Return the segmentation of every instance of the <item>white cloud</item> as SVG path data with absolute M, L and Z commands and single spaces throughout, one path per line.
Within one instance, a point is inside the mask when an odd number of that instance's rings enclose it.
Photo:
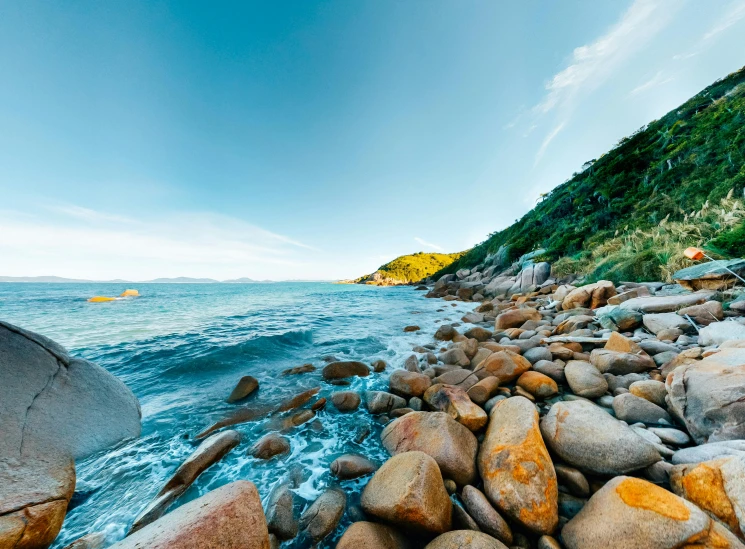
M 731 5 L 729 10 L 723 14 L 721 18 L 703 35 L 702 40 L 708 40 L 725 31 L 736 24 L 742 19 L 745 18 L 745 1 L 739 0 L 731 4 Z
M 445 250 L 440 246 L 436 244 L 431 243 L 424 240 L 419 237 L 415 237 L 414 240 L 424 247 L 430 248 L 441 252 Z
M 536 154 L 535 161 L 535 165 L 539 162 L 543 156 L 549 145 L 565 126 L 565 122 L 561 122 L 545 137 L 539 149 Z
M 658 71 L 652 78 L 646 81 L 635 88 L 629 93 L 630 96 L 634 96 L 638 94 L 653 88 L 663 85 L 672 81 L 674 79 L 665 75 L 664 71 Z

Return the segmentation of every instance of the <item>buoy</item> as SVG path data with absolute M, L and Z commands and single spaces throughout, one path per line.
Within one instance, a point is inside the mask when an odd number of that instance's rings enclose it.
M 703 259 L 705 255 L 703 251 L 695 247 L 689 247 L 684 251 L 684 255 L 688 258 L 692 260 L 698 260 Z
M 122 297 L 134 297 L 139 296 L 139 294 L 138 290 L 134 289 L 127 289 L 119 296 Z
M 102 302 L 107 302 L 116 300 L 116 298 L 103 296 L 95 296 L 93 297 L 88 299 L 88 302 L 95 302 L 93 303 Z

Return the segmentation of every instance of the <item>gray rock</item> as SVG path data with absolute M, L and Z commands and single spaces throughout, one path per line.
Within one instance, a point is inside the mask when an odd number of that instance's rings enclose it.
M 677 354 L 679 352 L 678 348 L 674 345 L 662 342 L 655 339 L 647 339 L 640 342 L 639 345 L 644 351 L 653 356 L 661 353 L 668 352 L 673 352 Z
M 537 371 L 549 377 L 558 383 L 564 383 L 565 381 L 564 364 L 558 361 L 540 360 L 533 365 L 533 370 Z
M 571 519 L 579 513 L 588 500 L 576 496 L 560 492 L 558 500 L 559 511 L 559 515 L 567 519 Z
M 634 298 L 621 303 L 620 307 L 624 309 L 635 310 L 645 314 L 654 313 L 674 312 L 685 307 L 703 303 L 709 300 L 716 293 L 711 291 L 702 291 L 693 293 L 677 295 L 645 297 Z
M 645 399 L 630 393 L 615 396 L 613 403 L 613 409 L 618 419 L 631 423 L 641 422 L 647 424 L 654 424 L 664 422 L 671 423 L 672 419 L 664 409 Z
M 709 346 L 720 345 L 726 341 L 733 340 L 740 340 L 745 339 L 745 325 L 732 321 L 725 321 L 712 323 L 699 331 L 699 344 L 705 347 Z
M 526 350 L 523 356 L 532 363 L 530 364 L 535 364 L 541 360 L 548 361 L 552 361 L 552 353 L 545 347 L 536 347 Z
M 667 393 L 664 382 L 649 379 L 651 380 L 643 380 L 632 383 L 629 387 L 630 393 L 634 395 L 645 399 L 661 407 L 667 406 L 665 400 Z
M 369 412 L 373 414 L 378 414 L 389 413 L 393 410 L 406 407 L 407 403 L 404 398 L 382 391 L 367 391 L 365 394 L 366 405 Z
M 675 351 L 664 351 L 666 352 L 659 353 L 653 356 L 653 360 L 658 367 L 662 367 L 664 365 L 677 357 L 679 353 Z
M 572 360 L 567 363 L 564 369 L 564 374 L 570 387 L 575 394 L 590 399 L 598 398 L 607 392 L 608 388 L 608 383 L 598 370 L 590 362 Z
M 290 490 L 291 486 L 290 483 L 284 482 L 274 487 L 271 492 L 267 503 L 265 513 L 269 532 L 273 533 L 281 540 L 288 540 L 294 538 L 298 532 L 298 522 L 295 516 L 294 507 L 294 493 Z
M 507 523 L 491 504 L 483 493 L 473 486 L 465 486 L 462 491 L 461 497 L 466 508 L 469 514 L 477 524 L 481 530 L 508 545 L 512 544 L 513 538 L 511 529 Z
M 640 373 L 655 368 L 655 363 L 649 356 L 630 353 L 626 353 L 603 349 L 594 349 L 590 355 L 590 362 L 602 373 L 609 373 L 615 375 L 623 375 L 631 373 Z
M 645 314 L 643 318 L 643 324 L 652 333 L 657 334 L 664 330 L 674 329 L 678 329 L 681 331 L 686 331 L 692 327 L 685 318 L 675 313 L 657 313 L 655 314 Z
M 583 498 L 589 497 L 590 493 L 589 483 L 583 473 L 577 469 L 563 464 L 556 464 L 555 469 L 559 484 L 569 490 L 571 494 Z
M 672 428 L 650 427 L 648 430 L 660 438 L 663 443 L 678 446 L 684 445 L 690 443 L 690 437 L 682 431 Z
M 346 507 L 346 495 L 342 490 L 332 489 L 321 494 L 302 514 L 300 518 L 299 525 L 302 531 L 312 540 L 317 543 L 333 532 L 340 520 Z
M 610 391 L 613 392 L 620 388 L 628 389 L 634 382 L 646 380 L 647 376 L 640 374 L 633 373 L 631 374 L 621 375 L 605 374 L 602 376 L 606 379 Z
M 673 464 L 698 463 L 730 456 L 736 456 L 745 459 L 745 440 L 732 440 L 728 441 L 715 442 L 678 450 L 673 456 L 671 460 Z
M 598 474 L 617 475 L 644 468 L 660 460 L 660 455 L 654 446 L 642 438 L 629 427 L 592 403 L 585 401 L 555 403 L 541 422 L 541 431 L 546 442 L 556 454 L 567 463 L 583 471 Z

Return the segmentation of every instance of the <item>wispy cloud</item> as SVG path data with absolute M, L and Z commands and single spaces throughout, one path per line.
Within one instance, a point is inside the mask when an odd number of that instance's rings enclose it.
M 730 7 L 708 31 L 703 35 L 702 40 L 706 41 L 729 29 L 745 17 L 745 1 L 739 0 L 730 5 Z
M 561 122 L 549 132 L 544 139 L 539 149 L 536 154 L 535 159 L 535 164 L 538 164 L 543 156 L 549 145 L 565 126 L 565 122 Z
M 666 76 L 664 71 L 658 71 L 652 78 L 644 82 L 638 86 L 633 89 L 629 94 L 630 96 L 634 96 L 639 94 L 650 89 L 663 85 L 672 81 L 674 79 L 670 76 Z
M 445 250 L 440 246 L 436 244 L 431 243 L 424 240 L 419 237 L 414 237 L 414 240 L 423 246 L 432 249 L 433 249 L 441 252 Z

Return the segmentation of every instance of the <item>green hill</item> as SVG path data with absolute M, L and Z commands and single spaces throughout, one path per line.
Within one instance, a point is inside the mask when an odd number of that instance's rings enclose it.
M 546 195 L 535 208 L 508 228 L 492 234 L 458 260 L 439 271 L 438 275 L 478 265 L 501 249 L 506 263 L 530 251 L 545 248 L 545 259 L 553 262 L 557 274 L 576 272 L 588 275 L 590 280 L 604 278 L 616 280 L 666 280 L 678 267 L 688 265 L 683 259 L 682 250 L 691 245 L 703 246 L 725 257 L 745 254 L 745 211 L 743 207 L 743 190 L 745 186 L 745 68 L 716 82 L 676 109 L 622 140 L 609 152 L 584 164 L 581 171 Z
M 390 262 L 383 265 L 374 273 L 360 278 L 352 282 L 386 285 L 403 284 L 417 282 L 426 278 L 448 266 L 461 257 L 465 252 L 449 254 L 420 252 L 398 257 Z

